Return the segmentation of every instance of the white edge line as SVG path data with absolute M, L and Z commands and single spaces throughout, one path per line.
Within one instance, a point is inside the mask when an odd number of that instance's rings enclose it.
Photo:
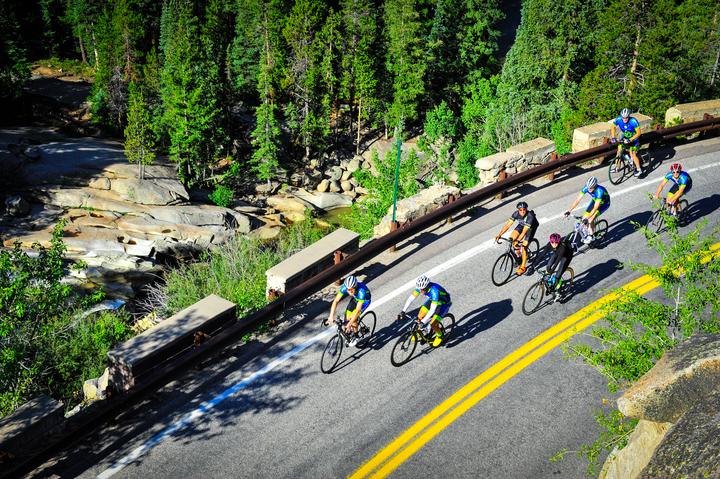
M 170 425 L 122 458 L 97 476 L 98 479 L 108 479 L 128 465 L 149 451 L 167 437 L 203 416 L 207 412 L 226 399 L 312 345 L 333 333 L 335 329 L 331 327 L 309 339 L 272 361 L 262 368 L 254 372 L 186 415 L 181 419 Z M 494 241 L 490 239 L 480 244 L 427 271 L 427 275 L 437 275 L 471 258 L 493 246 Z M 414 286 L 414 279 L 403 284 L 372 303 L 369 309 L 374 309 L 388 302 Z M 657 182 L 659 178 L 642 182 L 613 193 L 613 197 L 621 196 L 635 190 Z M 720 166 L 720 161 L 710 164 L 685 171 L 693 172 Z M 539 219 L 542 224 L 562 218 L 564 214 L 561 214 Z

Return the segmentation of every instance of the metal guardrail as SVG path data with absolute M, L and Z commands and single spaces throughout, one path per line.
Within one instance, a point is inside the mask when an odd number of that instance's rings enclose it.
M 227 346 L 263 323 L 282 314 L 286 308 L 303 300 L 400 242 L 483 201 L 524 183 L 590 160 L 607 155 L 616 149 L 616 145 L 606 144 L 586 150 L 562 156 L 555 160 L 511 176 L 476 191 L 402 226 L 398 229 L 369 243 L 339 263 L 300 284 L 266 306 L 228 326 L 206 341 L 160 365 L 145 374 L 136 384 L 134 389 L 123 394 L 112 395 L 107 399 L 93 403 L 86 409 L 68 419 L 64 434 L 59 437 L 49 438 L 48 449 L 33 459 L 20 464 L 7 464 L 0 473 L 1 477 L 26 473 L 44 461 L 55 450 L 81 438 L 95 427 L 141 400 L 154 389 L 166 384 L 215 351 Z M 648 132 L 641 135 L 640 144 L 650 144 L 698 132 L 720 129 L 720 117 L 709 117 L 703 120 Z

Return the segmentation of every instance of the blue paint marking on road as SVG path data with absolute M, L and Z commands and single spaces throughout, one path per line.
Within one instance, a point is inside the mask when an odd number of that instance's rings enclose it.
M 329 328 L 290 350 L 232 386 L 226 389 L 218 395 L 202 404 L 197 408 L 184 416 L 183 418 L 167 427 L 149 439 L 144 443 L 97 476 L 100 479 L 105 479 L 109 478 L 140 457 L 165 439 L 171 436 L 211 410 L 226 399 L 252 384 L 256 380 L 274 369 L 292 357 L 334 332 L 336 328 Z

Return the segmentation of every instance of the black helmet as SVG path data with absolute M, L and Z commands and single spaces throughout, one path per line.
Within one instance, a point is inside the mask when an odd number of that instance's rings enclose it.
M 526 209 L 528 208 L 528 204 L 524 201 L 521 201 L 517 203 L 516 208 L 519 209 Z

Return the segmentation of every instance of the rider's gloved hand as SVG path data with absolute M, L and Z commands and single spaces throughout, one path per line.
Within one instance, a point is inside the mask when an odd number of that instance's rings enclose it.
M 624 144 L 629 144 L 630 142 L 631 141 L 627 138 L 623 138 L 623 140 L 622 140 Z
M 617 138 L 613 137 L 610 140 L 611 143 L 613 144 L 617 143 Z
M 397 319 L 399 321 L 403 319 L 404 315 L 405 314 L 401 312 L 401 313 L 398 314 Z
M 582 223 L 584 224 L 582 225 L 586 225 L 588 224 L 588 220 L 587 218 L 583 218 Z
M 564 217 L 566 217 L 566 218 L 570 216 L 570 211 L 565 211 L 564 213 Z
M 498 243 L 499 243 L 499 239 L 500 237 L 499 235 L 495 237 L 495 242 Z
M 557 280 L 556 275 L 557 274 L 553 273 L 550 278 L 550 280 L 551 284 L 555 284 L 556 280 Z

